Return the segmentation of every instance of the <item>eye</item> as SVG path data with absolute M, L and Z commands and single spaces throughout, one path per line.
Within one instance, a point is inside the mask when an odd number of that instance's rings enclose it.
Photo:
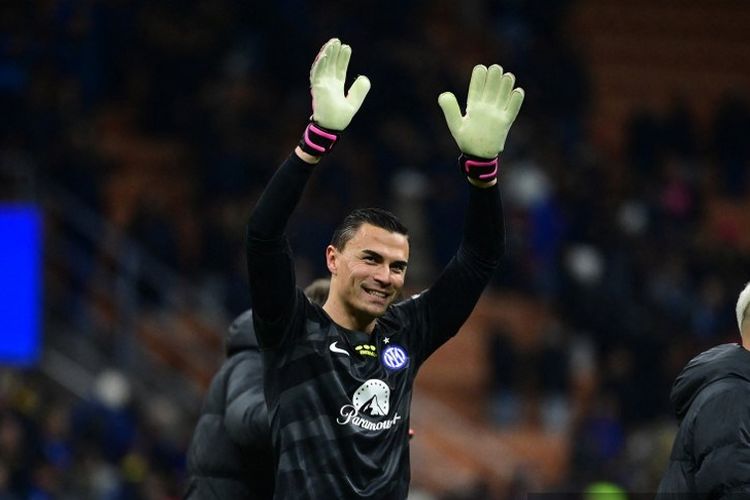
M 402 274 L 405 272 L 406 268 L 405 266 L 401 265 L 391 266 L 391 271 L 396 274 Z
M 370 262 L 372 263 L 376 262 L 376 258 L 374 256 L 370 255 L 366 255 L 361 258 L 366 262 Z

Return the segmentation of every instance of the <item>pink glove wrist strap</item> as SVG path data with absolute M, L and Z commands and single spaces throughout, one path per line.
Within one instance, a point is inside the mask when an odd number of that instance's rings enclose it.
M 490 181 L 498 176 L 499 164 L 499 155 L 490 159 L 474 157 L 474 156 L 463 154 L 459 157 L 459 163 L 461 171 L 467 177 L 483 182 Z
M 324 128 L 311 121 L 307 126 L 299 143 L 300 148 L 305 152 L 313 156 L 320 157 L 330 152 L 337 142 L 341 132 L 332 131 Z

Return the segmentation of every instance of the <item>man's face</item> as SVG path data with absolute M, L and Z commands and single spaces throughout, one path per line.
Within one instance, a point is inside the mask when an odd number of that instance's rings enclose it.
M 375 318 L 382 316 L 403 287 L 409 253 L 409 244 L 406 235 L 391 232 L 369 224 L 363 224 L 340 251 L 329 245 L 326 252 L 327 263 L 332 275 L 332 290 L 347 309 L 356 314 L 361 314 Z

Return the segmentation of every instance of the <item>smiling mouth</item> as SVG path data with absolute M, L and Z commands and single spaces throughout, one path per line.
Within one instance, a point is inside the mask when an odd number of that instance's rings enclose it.
M 391 294 L 382 291 L 374 290 L 366 288 L 363 289 L 370 295 L 378 298 L 385 299 Z

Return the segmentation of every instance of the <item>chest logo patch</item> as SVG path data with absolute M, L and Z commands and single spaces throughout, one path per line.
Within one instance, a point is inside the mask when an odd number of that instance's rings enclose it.
M 390 401 L 390 389 L 386 383 L 377 379 L 370 379 L 360 386 L 354 394 L 352 398 L 352 402 L 357 412 L 363 413 L 372 416 L 384 416 L 388 414 Z
M 377 357 L 376 351 L 376 347 L 373 345 L 366 344 L 362 344 L 355 347 L 355 351 L 362 356 Z
M 345 354 L 343 355 L 349 356 L 349 353 L 345 350 L 337 346 L 337 342 L 334 342 L 329 345 L 329 350 L 332 352 L 340 354 Z
M 405 349 L 398 345 L 391 344 L 386 348 L 384 349 L 381 355 L 381 359 L 384 366 L 391 371 L 397 371 L 405 367 L 408 363 L 409 359 Z
M 352 404 L 347 404 L 341 407 L 337 421 L 338 425 L 352 425 L 370 431 L 380 431 L 390 429 L 403 418 L 397 412 L 389 419 L 391 391 L 387 383 L 378 379 L 369 379 L 359 386 L 353 395 L 351 400 Z

